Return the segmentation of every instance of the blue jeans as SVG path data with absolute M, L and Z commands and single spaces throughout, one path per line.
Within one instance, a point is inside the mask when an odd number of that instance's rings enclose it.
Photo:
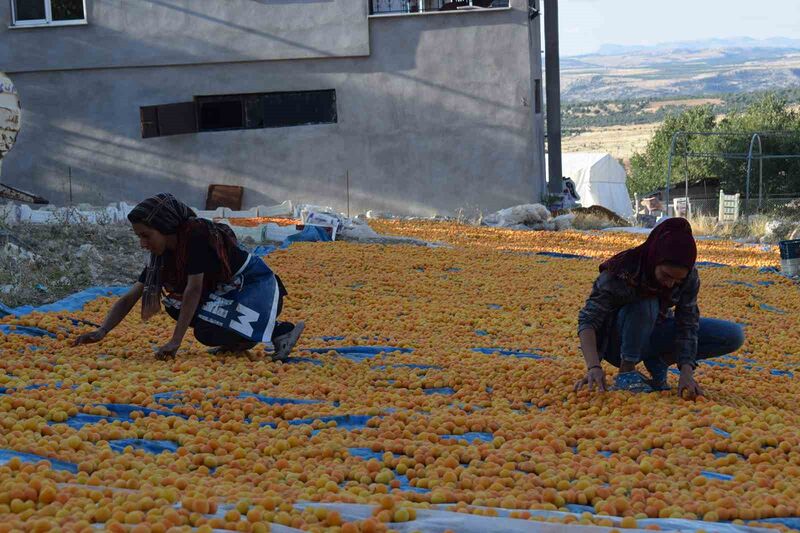
M 651 298 L 632 303 L 620 309 L 615 318 L 615 331 L 604 358 L 615 366 L 620 366 L 621 362 L 637 363 L 642 362 L 656 381 L 662 381 L 666 379 L 669 364 L 674 363 L 673 345 L 676 334 L 675 318 L 669 318 L 660 323 L 656 323 L 659 315 L 659 302 L 657 298 Z M 739 349 L 745 341 L 743 327 L 733 322 L 708 318 L 701 318 L 699 324 L 696 360 L 708 359 L 732 353 Z

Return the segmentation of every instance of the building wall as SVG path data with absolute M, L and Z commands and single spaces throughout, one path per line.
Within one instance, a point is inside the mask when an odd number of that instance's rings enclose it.
M 531 107 L 531 71 L 538 66 L 531 58 L 526 1 L 514 0 L 512 9 L 478 13 L 370 18 L 371 54 L 367 57 L 242 62 L 177 66 L 10 73 L 23 103 L 23 125 L 16 146 L 4 163 L 3 182 L 41 194 L 57 204 L 67 201 L 69 168 L 75 202 L 103 203 L 120 200 L 134 201 L 166 189 L 195 205 L 202 205 L 210 182 L 245 186 L 245 206 L 291 201 L 320 203 L 344 210 L 347 204 L 346 175 L 350 176 L 350 203 L 353 213 L 373 209 L 420 215 L 454 212 L 460 208 L 487 211 L 539 199 L 543 185 L 542 138 L 532 134 L 542 130 L 541 118 Z M 141 139 L 139 106 L 189 101 L 194 95 L 324 89 L 337 91 L 338 124 L 204 133 Z
M 9 0 L 0 0 L 0 69 L 8 72 L 141 66 L 199 64 L 222 62 L 355 56 L 369 55 L 368 4 L 359 0 L 86 0 L 87 25 L 37 28 L 11 27 L 11 8 Z

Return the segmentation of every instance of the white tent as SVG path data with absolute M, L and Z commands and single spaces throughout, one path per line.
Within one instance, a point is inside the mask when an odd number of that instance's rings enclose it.
M 570 177 L 575 183 L 581 206 L 588 207 L 595 205 L 599 205 L 611 210 L 625 219 L 634 215 L 632 204 L 626 185 L 626 173 L 624 168 L 614 157 L 607 153 L 595 153 L 582 152 L 578 153 L 562 153 L 562 176 Z

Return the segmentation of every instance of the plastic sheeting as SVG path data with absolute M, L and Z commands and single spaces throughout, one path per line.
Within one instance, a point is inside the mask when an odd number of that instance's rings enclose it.
M 12 326 L 4 324 L 0 326 L 0 332 L 6 335 L 22 335 L 36 337 L 40 337 L 47 336 L 52 338 L 56 338 L 56 335 L 48 331 L 39 328 L 24 326 Z
M 80 311 L 88 303 L 100 297 L 117 296 L 123 295 L 130 287 L 94 287 L 79 292 L 53 303 L 40 306 L 23 306 L 15 308 L 9 308 L 4 306 L 0 311 L 0 318 L 9 314 L 19 317 L 35 312 L 40 312 L 44 313 L 49 312 Z
M 270 405 L 279 405 L 302 404 L 306 405 L 311 404 L 317 404 L 326 403 L 321 400 L 291 398 L 271 397 L 248 392 L 239 393 L 239 398 L 254 398 L 263 403 Z
M 346 346 L 344 347 L 310 348 L 301 350 L 312 353 L 323 354 L 334 352 L 339 356 L 356 362 L 360 362 L 377 356 L 382 354 L 399 353 L 411 353 L 413 350 L 409 348 L 404 348 L 388 346 Z
M 545 359 L 544 356 L 526 351 L 514 350 L 510 350 L 498 348 L 474 348 L 473 351 L 487 355 L 497 355 L 527 359 Z M 532 351 L 538 351 L 537 349 Z
M 134 449 L 142 450 L 148 453 L 156 455 L 166 452 L 176 452 L 180 444 L 167 440 L 131 439 L 109 440 L 109 444 L 112 450 L 118 453 L 123 453 L 125 449 L 129 446 Z
M 4 465 L 14 458 L 17 458 L 25 463 L 38 463 L 42 461 L 48 461 L 54 470 L 61 470 L 68 471 L 72 473 L 77 473 L 78 468 L 75 464 L 29 453 L 20 452 L 13 450 L 0 449 L 0 465 Z
M 535 255 L 555 258 L 572 259 L 592 259 L 591 257 L 582 255 L 564 253 L 554 252 L 541 251 L 536 253 Z
M 489 517 L 455 512 L 447 510 L 450 506 L 438 506 L 434 509 L 417 509 L 417 520 L 401 523 L 392 523 L 391 528 L 401 533 L 409 533 L 415 531 L 423 531 L 427 533 L 444 533 L 447 529 L 463 533 L 485 533 L 489 531 L 501 531 L 505 533 L 607 533 L 612 528 L 597 526 L 586 526 L 574 524 L 552 523 L 508 518 L 512 510 L 496 509 L 498 517 Z M 648 525 L 658 525 L 663 531 L 694 531 L 702 529 L 709 533 L 733 533 L 768 532 L 768 529 L 721 523 L 714 523 L 677 519 L 647 519 L 637 521 L 638 529 L 625 529 L 631 532 L 645 532 Z M 364 520 L 372 515 L 373 506 L 358 504 L 299 502 L 294 506 L 301 509 L 321 507 L 339 512 L 345 521 Z M 544 519 L 551 518 L 563 519 L 568 516 L 581 517 L 580 513 L 572 513 L 552 511 L 518 510 L 516 512 L 526 512 Z M 612 520 L 618 528 L 622 519 L 615 517 L 602 517 Z

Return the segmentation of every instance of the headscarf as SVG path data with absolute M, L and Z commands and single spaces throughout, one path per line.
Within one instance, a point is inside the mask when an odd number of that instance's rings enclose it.
M 689 222 L 683 218 L 670 218 L 656 226 L 642 245 L 622 252 L 613 257 L 600 265 L 600 272 L 606 271 L 626 281 L 646 293 L 658 293 L 663 302 L 671 296 L 671 290 L 658 287 L 655 276 L 656 267 L 665 263 L 686 268 L 691 271 L 694 267 L 697 256 L 697 247 Z
M 149 226 L 165 235 L 177 235 L 177 245 L 173 261 L 167 262 L 164 255 L 156 255 L 151 253 L 145 277 L 145 286 L 142 298 L 142 319 L 146 321 L 161 310 L 161 298 L 165 281 L 174 287 L 176 291 L 182 292 L 186 285 L 186 271 L 188 243 L 188 237 L 191 232 L 199 232 L 206 237 L 220 260 L 222 267 L 219 275 L 211 274 L 204 276 L 204 290 L 208 290 L 223 280 L 228 281 L 232 276 L 229 259 L 229 252 L 238 246 L 235 235 L 228 226 L 197 217 L 192 209 L 169 193 L 161 193 L 139 203 L 129 214 L 128 218 L 131 223 L 139 223 Z

